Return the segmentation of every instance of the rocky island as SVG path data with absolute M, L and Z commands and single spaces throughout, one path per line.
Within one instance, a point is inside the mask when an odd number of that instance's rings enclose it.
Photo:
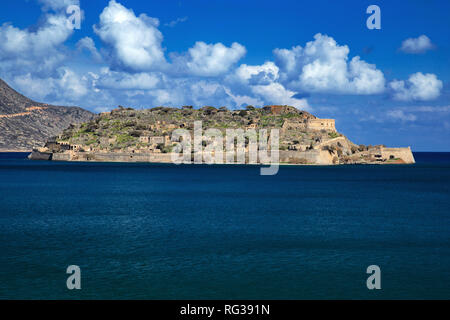
M 180 108 L 161 107 L 139 110 L 121 107 L 101 114 L 89 121 L 79 124 L 72 124 L 58 136 L 48 140 L 45 145 L 35 149 L 28 158 L 63 161 L 171 162 L 173 149 L 177 142 L 173 140 L 172 132 L 177 129 L 184 129 L 193 132 L 196 121 L 201 121 L 204 128 L 216 128 L 225 134 L 227 129 L 242 129 L 246 131 L 265 129 L 270 133 L 272 129 L 279 129 L 279 163 L 292 164 L 317 164 L 322 165 L 345 164 L 409 164 L 415 162 L 410 148 L 388 148 L 383 145 L 373 146 L 357 145 L 336 130 L 334 119 L 320 119 L 309 113 L 289 106 L 272 105 L 261 108 L 249 106 L 242 110 L 229 110 L 225 107 L 216 108 L 208 106 L 196 110 L 191 106 L 184 106 Z M 245 140 L 245 153 L 249 152 L 248 138 Z M 207 145 L 208 141 L 202 141 L 203 148 Z M 192 160 L 196 156 L 192 153 Z

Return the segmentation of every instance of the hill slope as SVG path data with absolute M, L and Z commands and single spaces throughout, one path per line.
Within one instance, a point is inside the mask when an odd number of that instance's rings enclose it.
M 43 145 L 47 139 L 60 133 L 71 124 L 76 124 L 91 120 L 95 115 L 88 111 L 78 107 L 70 107 L 54 106 L 36 102 L 24 96 L 13 89 L 5 82 L 0 79 L 0 150 L 19 150 L 30 151 L 33 147 Z

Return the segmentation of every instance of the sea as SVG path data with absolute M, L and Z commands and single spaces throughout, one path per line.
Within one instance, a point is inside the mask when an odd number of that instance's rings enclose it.
M 22 153 L 1 153 L 0 158 L 0 299 L 326 299 L 450 299 L 450 153 L 415 153 L 416 165 L 282 166 L 275 176 L 261 176 L 259 165 L 192 165 L 31 161 Z M 72 274 L 66 270 L 73 265 L 80 267 L 80 289 L 68 290 L 67 281 Z M 368 289 L 368 266 L 379 266 L 379 289 Z

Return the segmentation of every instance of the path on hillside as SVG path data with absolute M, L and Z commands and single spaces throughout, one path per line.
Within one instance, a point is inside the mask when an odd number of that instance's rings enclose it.
M 32 114 L 33 111 L 37 111 L 40 112 L 43 110 L 48 108 L 49 107 L 44 107 L 32 106 L 25 109 L 28 111 L 19 113 L 12 114 L 0 115 L 0 118 L 12 118 L 16 117 L 29 115 Z

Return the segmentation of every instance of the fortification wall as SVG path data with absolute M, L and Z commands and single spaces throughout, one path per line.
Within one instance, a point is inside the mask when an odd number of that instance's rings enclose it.
M 105 153 L 83 152 L 73 152 L 71 153 L 53 153 L 52 160 L 57 161 L 85 161 L 108 162 L 143 162 L 166 163 L 172 163 L 171 153 Z M 283 151 L 279 151 L 279 161 L 281 162 L 312 164 L 328 165 L 333 164 L 333 158 L 328 151 L 319 150 L 297 151 Z
M 408 148 L 381 148 L 381 154 L 383 159 L 391 160 L 397 158 L 401 159 L 406 163 L 410 164 L 415 163 L 415 160 L 411 150 L 410 147 L 406 147 Z
M 285 120 L 282 126 L 282 129 L 286 130 L 290 130 L 294 129 L 295 130 L 299 130 L 306 129 L 306 122 L 297 120 L 296 121 L 288 119 L 289 120 Z
M 70 156 L 67 154 L 58 154 L 61 155 L 59 159 L 55 159 L 53 160 L 70 161 L 86 161 L 109 162 L 156 162 L 167 163 L 171 162 L 171 153 L 106 153 L 84 152 L 77 152 Z
M 328 151 L 316 150 L 310 150 L 306 151 L 279 151 L 280 162 L 298 163 L 326 165 L 330 165 L 333 164 L 333 158 Z
M 57 161 L 69 161 L 70 159 L 70 154 L 66 153 L 53 153 L 52 160 Z
M 172 163 L 171 153 L 106 153 L 84 152 L 68 152 L 66 153 L 53 153 L 51 160 L 58 161 L 87 161 L 110 162 L 143 162 Z M 337 164 L 337 156 L 326 150 L 316 149 L 305 151 L 279 150 L 279 163 L 286 163 L 309 164 L 328 165 Z M 415 162 L 413 155 L 410 148 L 380 148 L 381 155 L 384 160 L 402 159 L 406 163 L 410 164 Z M 36 155 L 31 158 L 38 159 Z
M 308 129 L 313 130 L 320 130 L 324 129 L 325 130 L 336 131 L 335 124 L 335 120 L 333 119 L 308 119 L 307 124 Z

